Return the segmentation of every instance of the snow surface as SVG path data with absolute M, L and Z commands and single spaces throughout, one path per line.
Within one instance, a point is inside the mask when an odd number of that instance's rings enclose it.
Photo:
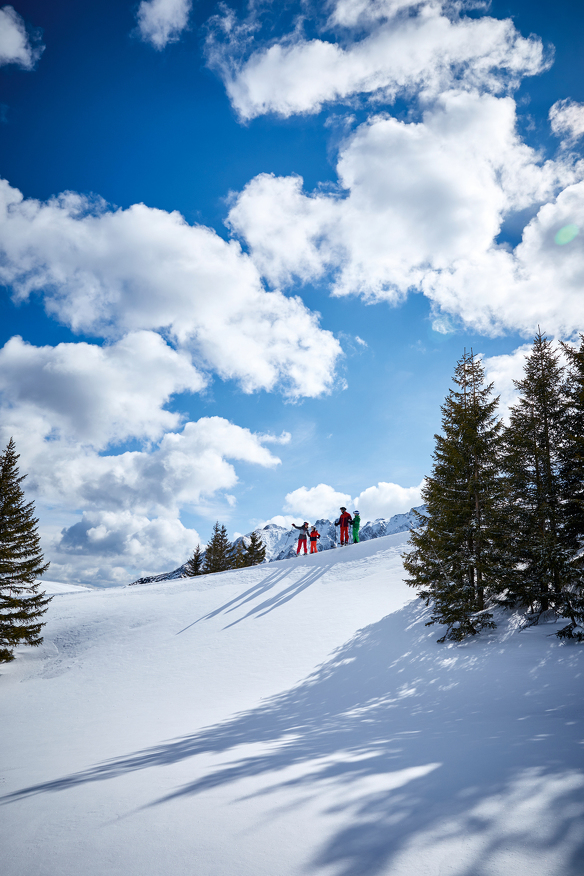
M 401 558 L 408 533 L 377 538 L 354 546 L 249 569 L 133 587 L 63 593 L 51 603 L 43 646 L 21 650 L 16 661 L 0 668 L 2 715 L 0 844 L 3 876 L 396 876 L 580 876 L 584 871 L 584 736 L 582 706 L 584 648 L 555 640 L 555 623 L 517 632 L 517 618 L 510 617 L 494 632 L 462 645 L 437 645 L 440 628 L 423 626 L 427 612 L 404 583 Z

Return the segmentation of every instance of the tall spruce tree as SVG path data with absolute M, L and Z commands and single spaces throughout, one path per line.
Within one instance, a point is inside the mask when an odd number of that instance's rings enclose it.
M 503 539 L 504 494 L 499 464 L 499 448 L 502 425 L 496 414 L 498 399 L 492 397 L 492 385 L 485 385 L 483 368 L 479 359 L 465 353 L 456 365 L 452 388 L 442 407 L 442 435 L 435 435 L 434 467 L 421 494 L 428 508 L 428 517 L 419 516 L 421 526 L 410 535 L 415 549 L 404 556 L 404 564 L 409 576 L 408 584 L 418 589 L 418 595 L 433 610 L 428 625 L 438 623 L 447 625 L 446 633 L 437 641 L 458 640 L 495 626 L 489 609 L 490 599 L 500 591 L 504 564 Z
M 204 572 L 209 573 L 224 571 L 233 568 L 233 555 L 232 546 L 228 539 L 225 526 L 217 522 L 214 526 L 212 535 L 206 547 L 205 555 Z
M 550 341 L 538 329 L 530 354 L 526 359 L 523 379 L 514 383 L 521 397 L 511 410 L 510 422 L 504 437 L 504 461 L 509 499 L 509 531 L 508 535 L 509 571 L 506 603 L 527 607 L 531 622 L 537 622 L 541 614 L 550 610 L 563 615 L 573 582 L 574 568 L 571 562 L 574 554 L 566 529 L 565 475 L 562 471 L 562 459 L 567 463 L 565 451 L 568 440 L 566 432 L 567 403 L 564 388 L 564 370 Z
M 191 557 L 190 557 L 185 565 L 185 571 L 187 576 L 194 577 L 203 574 L 203 565 L 204 559 L 202 550 L 198 544 Z
M 40 634 L 43 625 L 42 618 L 51 599 L 44 592 L 40 592 L 37 579 L 47 571 L 49 564 L 44 562 L 37 527 L 39 522 L 34 516 L 34 502 L 26 503 L 21 484 L 27 475 L 19 475 L 18 462 L 19 456 L 16 452 L 14 442 L 11 438 L 5 450 L 0 456 L 0 662 L 8 662 L 14 659 L 14 648 L 21 644 L 39 646 L 43 640 Z

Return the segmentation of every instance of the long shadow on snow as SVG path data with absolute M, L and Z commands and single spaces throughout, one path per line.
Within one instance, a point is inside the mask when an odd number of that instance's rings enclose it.
M 304 682 L 251 710 L 201 732 L 99 765 L 77 774 L 28 788 L 4 798 L 4 804 L 32 794 L 65 789 L 151 767 L 173 764 L 202 753 L 232 752 L 233 761 L 188 784 L 151 806 L 264 774 L 268 777 L 262 795 L 286 789 L 313 792 L 330 801 L 324 813 L 343 813 L 347 824 L 333 835 L 307 869 L 334 868 L 339 876 L 370 876 L 385 871 L 415 844 L 416 850 L 430 849 L 434 860 L 451 858 L 451 843 L 462 836 L 470 858 L 456 870 L 458 876 L 488 876 L 502 853 L 520 858 L 525 849 L 553 859 L 563 876 L 577 876 L 584 871 L 584 836 L 581 817 L 583 796 L 581 700 L 578 677 L 584 650 L 560 646 L 533 630 L 505 639 L 493 635 L 457 648 L 435 644 L 436 631 L 424 628 L 425 611 L 416 602 L 359 632 Z M 236 758 L 238 745 L 266 743 L 265 752 Z M 557 688 L 559 662 L 566 682 L 562 689 Z
M 196 624 L 223 614 L 228 614 L 233 612 L 271 590 L 279 583 L 292 574 L 298 571 L 298 567 L 289 567 L 282 570 L 277 570 L 269 574 L 250 588 L 211 612 L 203 616 L 179 631 L 177 635 L 185 632 Z M 263 616 L 278 607 L 284 604 L 309 587 L 330 570 L 335 563 L 330 562 L 309 569 L 304 576 L 290 584 L 287 588 L 256 606 L 226 628 L 233 626 L 251 616 Z

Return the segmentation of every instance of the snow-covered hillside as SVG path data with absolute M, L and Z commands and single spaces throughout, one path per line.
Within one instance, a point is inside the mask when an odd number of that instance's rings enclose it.
M 297 551 L 298 531 L 290 527 L 284 527 L 274 524 L 269 524 L 254 530 L 266 546 L 266 562 L 281 561 L 295 556 Z M 360 542 L 393 534 L 409 531 L 420 524 L 416 512 L 425 513 L 427 507 L 423 505 L 404 513 L 395 515 L 390 518 L 379 518 L 374 521 L 369 521 L 360 529 Z M 317 546 L 319 552 L 336 548 L 339 541 L 339 529 L 329 519 L 319 519 L 314 523 L 321 536 Z M 141 584 L 172 580 L 187 576 L 186 563 L 170 572 L 140 578 L 133 584 Z M 248 544 L 251 532 L 233 541 L 235 549 L 240 543 Z
M 0 667 L 0 700 L 2 712 L 0 845 L 3 876 L 410 876 L 580 876 L 584 871 L 584 720 L 582 702 L 584 648 L 557 642 L 554 623 L 517 632 L 515 617 L 504 618 L 498 630 L 461 645 L 436 645 L 441 629 L 425 627 L 426 611 L 404 583 L 401 559 L 407 533 L 376 538 L 348 548 L 254 568 L 142 586 L 62 593 L 51 602 L 43 646 L 21 650 L 15 663 Z

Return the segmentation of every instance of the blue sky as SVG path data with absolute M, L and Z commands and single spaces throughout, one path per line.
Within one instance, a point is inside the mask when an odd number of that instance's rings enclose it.
M 584 226 L 582 5 L 516 2 L 466 5 L 405 0 L 332 0 L 328 3 L 242 3 L 229 6 L 184 0 L 24 2 L 0 8 L 0 173 L 1 331 L 0 367 L 1 441 L 14 435 L 39 516 L 52 577 L 112 585 L 183 562 L 199 538 L 205 542 L 216 518 L 234 535 L 267 520 L 316 519 L 356 500 L 365 519 L 402 512 L 418 501 L 454 364 L 465 347 L 481 353 L 505 405 L 537 324 L 554 337 L 571 338 L 584 327 L 582 235 L 558 246 L 558 229 Z

